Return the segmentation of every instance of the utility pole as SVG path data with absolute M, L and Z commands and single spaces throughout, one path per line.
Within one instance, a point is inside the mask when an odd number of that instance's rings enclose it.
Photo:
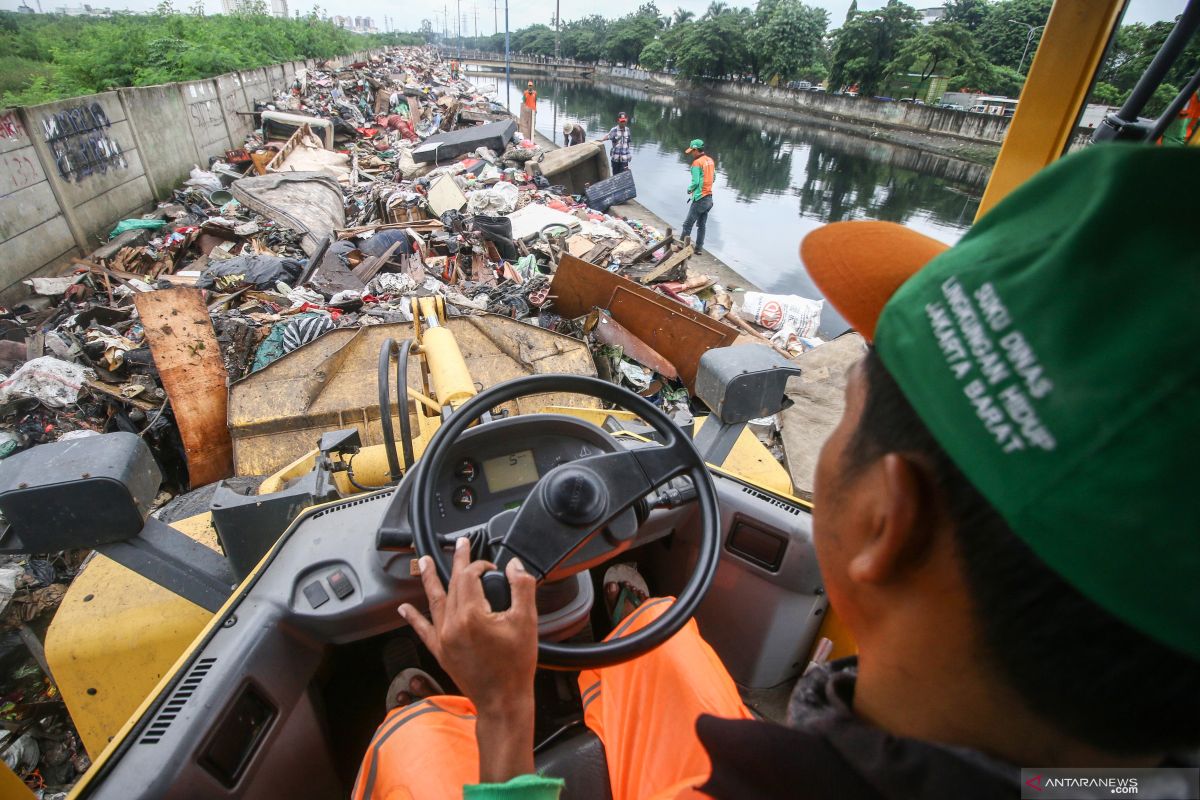
M 498 26 L 498 12 L 499 0 L 494 0 L 494 34 L 498 34 L 499 31 Z
M 555 41 L 554 56 L 556 63 L 560 57 L 560 33 L 561 25 L 560 4 L 560 0 L 556 0 L 555 27 Z
M 462 25 L 461 0 L 456 0 L 458 35 L 458 57 L 460 61 L 462 58 Z
M 1018 69 L 1018 73 L 1022 72 L 1026 56 L 1030 45 L 1038 32 L 1042 30 L 1045 26 L 1036 26 L 1017 20 L 1009 19 L 1008 22 L 1027 28 L 1027 35 L 1025 45 Z
M 511 108 L 511 75 L 510 52 L 509 10 L 508 0 L 504 0 L 505 8 L 505 64 L 506 86 L 506 107 Z
M 479 38 L 478 21 L 479 12 L 478 9 L 478 3 L 475 3 L 474 8 L 474 30 L 475 44 L 478 48 L 478 36 Z

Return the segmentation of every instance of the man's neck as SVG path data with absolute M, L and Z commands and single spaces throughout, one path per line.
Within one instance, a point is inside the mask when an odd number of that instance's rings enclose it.
M 857 715 L 896 735 L 921 740 L 971 747 L 1020 767 L 1046 767 L 1155 766 L 1162 758 L 1114 756 L 1068 736 L 1028 709 L 1013 689 L 981 667 L 982 658 L 965 647 L 945 647 L 958 632 L 944 630 L 940 639 L 924 649 L 910 642 L 890 648 L 861 648 L 853 707 Z

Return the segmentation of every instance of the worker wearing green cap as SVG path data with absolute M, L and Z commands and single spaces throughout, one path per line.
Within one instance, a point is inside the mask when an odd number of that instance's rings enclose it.
M 853 221 L 828 224 L 803 238 L 800 255 L 815 284 L 867 342 L 864 358 L 847 372 L 843 415 L 818 456 L 811 523 L 814 580 L 856 645 L 857 656 L 810 666 L 792 692 L 786 725 L 757 719 L 742 704 L 728 674 L 693 624 L 638 660 L 590 672 L 584 697 L 586 720 L 601 739 L 615 798 L 811 798 L 847 800 L 1151 797 L 1178 800 L 1200 796 L 1195 754 L 1200 744 L 1200 533 L 1196 483 L 1200 430 L 1200 259 L 1195 244 L 1195 213 L 1169 187 L 1200 184 L 1200 150 L 1123 144 L 1096 145 L 1056 162 L 997 204 L 952 248 L 893 222 Z M 564 782 L 533 774 L 533 691 L 538 617 L 532 601 L 523 613 L 491 614 L 477 577 L 488 568 L 463 549 L 447 597 L 427 555 L 421 561 L 434 621 L 409 604 L 399 610 L 468 696 L 455 715 L 417 706 L 393 741 L 396 775 L 437 776 L 445 783 L 432 797 L 557 798 Z M 649 598 L 630 614 L 634 624 L 662 613 L 671 600 Z M 532 596 L 534 579 L 514 569 L 509 581 Z M 468 766 L 439 771 L 452 749 Z M 815 622 L 776 618 L 797 631 Z M 809 553 L 792 538 L 787 557 Z
M 702 253 L 705 236 L 707 217 L 713 206 L 712 188 L 715 175 L 715 164 L 712 158 L 705 153 L 703 139 L 693 139 L 684 153 L 693 156 L 690 170 L 691 181 L 687 190 L 689 207 L 682 231 L 682 235 L 685 241 L 690 241 L 690 235 L 694 225 L 697 229 L 697 235 L 694 247 L 697 254 Z

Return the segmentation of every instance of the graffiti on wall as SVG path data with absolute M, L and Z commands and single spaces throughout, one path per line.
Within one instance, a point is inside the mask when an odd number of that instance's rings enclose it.
M 129 167 L 119 143 L 108 134 L 111 123 L 99 102 L 67 108 L 41 119 L 45 140 L 50 147 L 60 175 L 63 179 L 79 181 L 91 175 Z
M 0 138 L 5 139 L 10 139 L 15 138 L 24 134 L 24 130 L 18 117 L 15 112 L 10 111 L 0 116 Z

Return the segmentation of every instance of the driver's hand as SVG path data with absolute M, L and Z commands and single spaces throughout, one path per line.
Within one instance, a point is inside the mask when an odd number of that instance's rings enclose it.
M 464 694 L 474 703 L 480 716 L 523 714 L 532 709 L 534 672 L 536 668 L 538 619 L 535 601 L 536 581 L 516 558 L 508 563 L 506 573 L 511 589 L 512 603 L 507 611 L 493 612 L 482 590 L 481 575 L 496 566 L 486 561 L 471 562 L 468 539 L 464 537 L 457 540 L 449 589 L 445 590 L 430 556 L 421 557 L 419 565 L 432 623 L 410 604 L 401 605 L 398 610 Z

